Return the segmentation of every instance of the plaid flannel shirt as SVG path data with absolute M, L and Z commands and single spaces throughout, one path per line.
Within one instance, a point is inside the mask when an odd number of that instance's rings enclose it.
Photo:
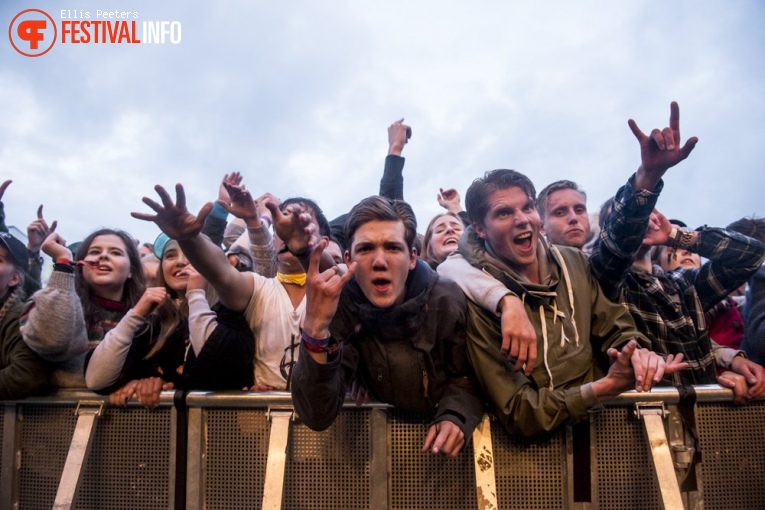
M 663 186 L 663 182 L 659 183 L 654 193 L 644 190 L 633 191 L 634 175 L 616 194 L 611 212 L 605 220 L 602 232 L 593 249 L 590 261 L 592 269 L 603 290 L 610 299 L 624 303 L 632 314 L 638 328 L 651 339 L 653 351 L 665 355 L 682 353 L 690 368 L 664 378 L 669 385 L 716 383 L 715 358 L 703 315 L 747 280 L 759 268 L 765 256 L 765 246 L 755 239 L 721 229 L 703 227 L 698 233 L 698 241 L 691 250 L 710 260 L 698 269 L 679 269 L 666 273 L 656 266 L 651 274 L 633 265 L 647 228 L 649 218 Z

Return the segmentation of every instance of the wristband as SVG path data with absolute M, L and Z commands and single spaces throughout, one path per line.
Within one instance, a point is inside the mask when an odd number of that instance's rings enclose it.
M 71 274 L 74 273 L 74 268 L 72 263 L 69 259 L 63 258 L 59 258 L 54 261 L 54 270 L 57 271 L 69 273 Z
M 304 330 L 301 329 L 301 338 L 306 349 L 310 352 L 319 354 L 321 353 L 332 354 L 339 350 L 339 344 L 335 343 L 330 347 L 329 347 L 331 336 L 324 339 L 316 339 L 307 334 Z
M 272 225 L 272 220 L 270 216 L 264 214 L 260 216 L 261 221 L 262 221 L 268 224 L 268 227 L 269 229 Z

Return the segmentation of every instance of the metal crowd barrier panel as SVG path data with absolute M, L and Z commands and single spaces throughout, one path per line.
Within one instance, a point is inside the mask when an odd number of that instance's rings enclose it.
M 163 394 L 160 407 L 151 411 L 132 404 L 125 409 L 105 405 L 93 427 L 92 446 L 84 461 L 79 490 L 72 488 L 73 508 L 304 509 L 615 509 L 632 508 L 761 509 L 765 498 L 765 400 L 739 407 L 731 404 L 731 391 L 715 386 L 700 386 L 689 392 L 664 387 L 647 394 L 628 392 L 610 401 L 589 423 L 565 426 L 546 437 L 530 439 L 510 435 L 487 418 L 457 459 L 446 459 L 419 452 L 429 424 L 426 417 L 375 404 L 358 408 L 348 401 L 333 425 L 323 432 L 310 431 L 295 414 L 288 394 L 243 392 Z M 67 476 L 64 466 L 77 430 L 77 404 L 104 400 L 85 391 L 3 403 L 0 509 L 51 508 Z

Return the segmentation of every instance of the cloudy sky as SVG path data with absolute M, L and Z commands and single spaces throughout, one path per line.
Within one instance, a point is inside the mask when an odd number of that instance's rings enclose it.
M 405 198 L 413 205 L 422 229 L 439 209 L 435 198 L 439 187 L 455 187 L 463 195 L 472 180 L 490 168 L 514 168 L 530 176 L 538 188 L 563 177 L 576 180 L 587 190 L 593 211 L 623 183 L 639 164 L 639 151 L 626 119 L 633 117 L 644 130 L 667 126 L 670 100 L 679 101 L 683 139 L 694 134 L 701 140 L 689 159 L 668 173 L 659 209 L 692 225 L 724 225 L 747 214 L 765 215 L 763 168 L 765 157 L 765 4 L 758 1 L 485 1 L 337 1 L 54 0 L 3 0 L 0 8 L 3 36 L 0 46 L 0 178 L 14 180 L 4 197 L 8 224 L 25 228 L 42 202 L 47 220 L 58 219 L 61 234 L 72 243 L 102 225 L 126 229 L 143 241 L 152 241 L 158 231 L 153 225 L 130 218 L 130 211 L 149 211 L 140 201 L 158 183 L 170 188 L 179 181 L 186 186 L 192 209 L 215 198 L 222 174 L 239 170 L 255 196 L 267 190 L 283 198 L 302 194 L 316 199 L 330 218 L 345 212 L 359 199 L 377 192 L 387 146 L 387 125 L 404 116 L 414 135 L 406 149 Z M 33 7 L 47 11 L 60 25 L 60 9 L 89 11 L 93 20 L 97 9 L 138 12 L 138 21 L 181 21 L 183 38 L 179 45 L 56 45 L 45 55 L 33 59 L 18 54 L 8 41 L 6 28 L 21 10 Z

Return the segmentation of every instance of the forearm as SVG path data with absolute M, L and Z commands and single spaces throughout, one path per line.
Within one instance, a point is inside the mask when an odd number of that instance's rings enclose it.
M 448 420 L 456 424 L 462 431 L 466 438 L 470 437 L 473 431 L 483 417 L 484 408 L 478 391 L 469 377 L 451 378 L 447 385 L 444 395 L 438 403 L 438 408 L 434 421 Z
M 67 361 L 88 351 L 87 332 L 81 302 L 75 290 L 75 275 L 64 271 L 54 270 L 46 287 L 34 295 L 34 299 L 28 303 L 27 310 L 22 318 L 22 335 L 27 345 L 44 359 L 55 362 Z
M 503 298 L 508 295 L 514 295 L 504 285 L 489 274 L 471 265 L 459 253 L 449 257 L 436 268 L 439 274 L 457 283 L 467 298 L 476 303 L 484 309 L 497 314 L 500 310 L 500 304 Z
M 277 270 L 276 254 L 272 236 L 268 228 L 262 221 L 259 226 L 252 228 L 248 227 L 246 231 L 242 236 L 247 235 L 247 239 L 249 244 L 254 263 L 254 272 L 266 277 L 271 278 L 275 277 Z
M 189 310 L 189 338 L 196 355 L 199 355 L 205 343 L 218 325 L 216 312 L 212 311 L 206 299 L 204 290 L 200 289 L 196 289 L 186 293 Z
M 634 191 L 632 186 L 633 176 L 628 183 L 619 190 L 614 198 L 613 205 L 603 223 L 604 227 L 594 245 L 590 259 L 592 270 L 609 298 L 617 301 L 625 276 L 632 265 L 644 239 L 650 215 L 654 208 L 663 185 L 659 183 L 655 192 L 641 191 Z
M 119 323 L 106 334 L 104 338 L 95 349 L 87 365 L 85 376 L 87 387 L 92 390 L 100 390 L 114 384 L 120 377 L 134 337 L 139 330 L 145 325 L 146 321 L 132 310 L 129 310 Z
M 225 306 L 238 311 L 244 310 L 252 294 L 252 284 L 251 275 L 240 273 L 230 264 L 222 250 L 205 237 L 196 235 L 194 238 L 180 240 L 179 244 L 181 248 L 193 267 L 212 285 L 218 293 L 221 301 Z
M 379 194 L 384 197 L 394 199 L 403 200 L 403 171 L 405 159 L 399 155 L 395 155 L 389 154 L 385 160 L 384 172 L 380 182 L 380 187 Z
M 340 367 L 342 360 L 342 353 L 336 356 L 331 362 L 323 364 L 317 363 L 311 357 L 309 352 L 301 343 L 299 359 L 293 370 L 292 377 L 292 397 L 296 412 L 311 430 L 323 430 L 331 425 L 342 407 L 346 391 L 346 387 L 341 374 Z
M 694 283 L 704 310 L 709 310 L 733 291 L 744 283 L 758 271 L 765 259 L 765 246 L 757 240 L 737 233 L 715 228 L 705 228 L 698 232 L 698 241 L 691 251 L 695 251 L 701 256 L 709 259 L 697 273 L 686 273 L 694 275 Z
M 718 368 L 727 369 L 731 369 L 734 358 L 739 355 L 744 355 L 744 351 L 724 346 L 719 344 L 713 340 L 710 339 L 715 360 L 715 363 Z
M 209 237 L 211 241 L 214 245 L 220 247 L 223 240 L 224 233 L 227 223 L 228 212 L 223 207 L 216 203 L 215 202 L 213 209 L 206 219 L 203 227 L 201 233 Z

